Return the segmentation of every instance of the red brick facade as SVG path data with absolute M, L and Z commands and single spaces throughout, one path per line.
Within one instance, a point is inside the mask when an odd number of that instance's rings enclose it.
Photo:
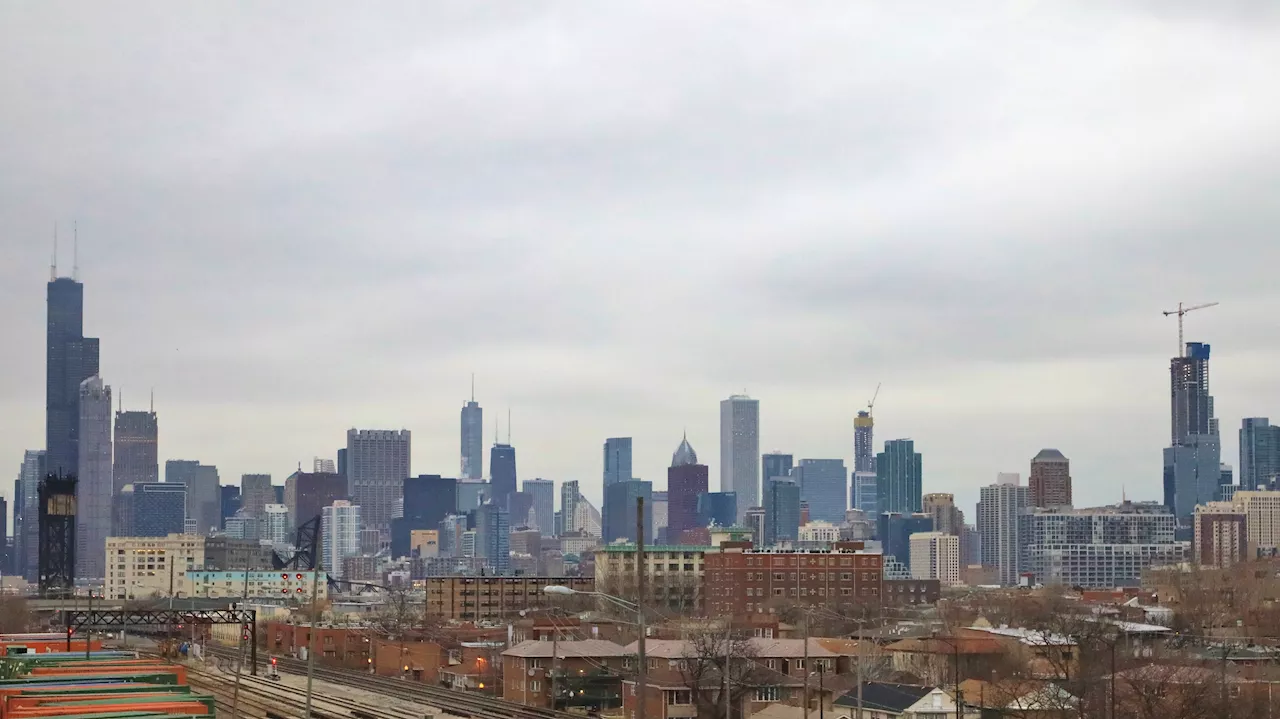
M 880 603 L 882 595 L 882 555 L 861 552 L 861 543 L 838 543 L 835 549 L 786 552 L 729 549 L 720 553 L 706 554 L 704 566 L 704 597 L 706 613 L 710 615 L 741 615 L 766 612 L 770 605 L 778 602 L 826 605 Z

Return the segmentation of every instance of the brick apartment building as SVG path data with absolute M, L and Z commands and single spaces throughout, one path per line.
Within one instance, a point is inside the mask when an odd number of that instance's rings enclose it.
M 788 551 L 751 549 L 749 543 L 725 543 L 719 552 L 706 554 L 704 584 L 705 610 L 708 615 L 739 615 L 768 612 L 771 604 L 880 604 L 883 596 L 882 554 L 864 551 L 862 542 L 836 542 L 827 550 L 804 550 Z
M 568 692 L 585 678 L 598 676 L 608 681 L 592 683 L 597 695 L 592 698 L 599 705 L 617 707 L 621 702 L 621 677 L 628 652 L 623 646 L 607 640 L 590 639 L 586 640 L 557 641 L 529 640 L 518 644 L 502 652 L 503 699 L 529 706 L 547 708 L 551 707 L 553 670 L 559 685 L 556 689 L 563 707 Z
M 445 577 L 429 577 L 423 580 L 426 590 L 425 613 L 430 617 L 451 620 L 472 621 L 486 619 L 507 619 L 521 611 L 553 607 L 553 597 L 544 594 L 543 588 L 550 585 L 562 585 L 578 591 L 589 592 L 594 591 L 595 583 L 591 577 L 470 577 L 449 576 Z

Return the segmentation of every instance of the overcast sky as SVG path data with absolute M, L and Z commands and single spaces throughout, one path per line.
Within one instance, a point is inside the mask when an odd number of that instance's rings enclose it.
M 1177 350 L 1176 322 L 1160 314 L 1180 301 L 1223 303 L 1187 317 L 1188 339 L 1213 343 L 1212 382 L 1227 462 L 1236 465 L 1240 417 L 1280 414 L 1280 6 L 1273 2 L 659 2 L 168 3 L 0 2 L 0 465 L 16 473 L 25 448 L 43 448 L 45 293 L 54 222 L 62 227 L 61 271 L 71 271 L 70 226 L 78 220 L 87 335 L 101 337 L 103 378 L 136 410 L 155 387 L 162 456 L 216 463 L 225 484 L 251 472 L 271 472 L 276 483 L 316 456 L 333 458 L 349 427 L 412 429 L 414 473 L 458 473 L 458 412 L 473 371 L 488 430 L 511 409 L 521 478 L 577 479 L 599 501 L 604 437 L 635 437 L 635 474 L 661 487 L 682 430 L 718 478 L 718 400 L 744 390 L 761 401 L 762 449 L 852 462 L 852 418 L 882 381 L 875 439 L 913 437 L 924 456 L 924 491 L 955 492 L 971 521 L 978 488 L 1004 470 L 1023 473 L 1040 447 L 1059 447 L 1071 460 L 1078 506 L 1161 496 L 1161 448 L 1169 442 L 1168 358 Z

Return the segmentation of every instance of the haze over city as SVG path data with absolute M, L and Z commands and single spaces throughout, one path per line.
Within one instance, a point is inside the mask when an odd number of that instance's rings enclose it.
M 520 453 L 519 477 L 577 481 L 599 505 L 602 440 L 634 437 L 634 475 L 660 487 L 683 432 L 718 477 L 719 400 L 743 391 L 760 400 L 760 450 L 851 459 L 854 416 L 883 382 L 875 410 L 877 442 L 909 436 L 923 455 L 925 492 L 952 492 L 967 511 L 997 472 L 1022 472 L 1040 448 L 1059 447 L 1071 460 L 1076 506 L 1161 497 L 1161 450 L 1169 441 L 1169 360 L 1178 350 L 1176 321 L 1160 316 L 1179 302 L 1222 304 L 1186 317 L 1187 340 L 1213 344 L 1213 389 L 1225 463 L 1236 464 L 1240 418 L 1280 415 L 1278 187 L 1280 14 L 1270 3 L 999 4 L 980 14 L 939 4 L 926 10 L 847 4 L 650 4 L 382 5 L 377 13 L 334 2 L 281 7 L 43 3 L 0 5 L 0 324 L 6 371 L 0 375 L 0 457 L 10 464 L 44 443 L 45 291 L 57 222 L 60 275 L 76 263 L 85 288 L 85 333 L 102 339 L 101 372 L 128 410 L 145 408 L 154 387 L 161 456 L 216 463 L 224 484 L 259 471 L 281 480 L 301 463 L 333 457 L 351 427 L 413 430 L 412 473 L 458 473 L 458 409 L 474 389 L 491 437 L 495 417 Z

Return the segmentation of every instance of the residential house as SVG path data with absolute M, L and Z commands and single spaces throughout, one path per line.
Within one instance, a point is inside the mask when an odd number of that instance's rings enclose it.
M 595 639 L 562 641 L 557 638 L 550 640 L 526 640 L 502 652 L 503 699 L 528 706 L 551 708 L 554 696 L 556 708 L 563 709 L 580 706 L 604 710 L 621 706 L 621 683 L 628 650 L 614 642 Z
M 836 699 L 833 719 L 856 719 L 860 706 L 862 719 L 948 719 L 959 716 L 963 719 L 981 719 L 975 710 L 963 706 L 958 713 L 954 696 L 938 687 L 880 682 L 863 682 L 860 694 L 857 687 Z

